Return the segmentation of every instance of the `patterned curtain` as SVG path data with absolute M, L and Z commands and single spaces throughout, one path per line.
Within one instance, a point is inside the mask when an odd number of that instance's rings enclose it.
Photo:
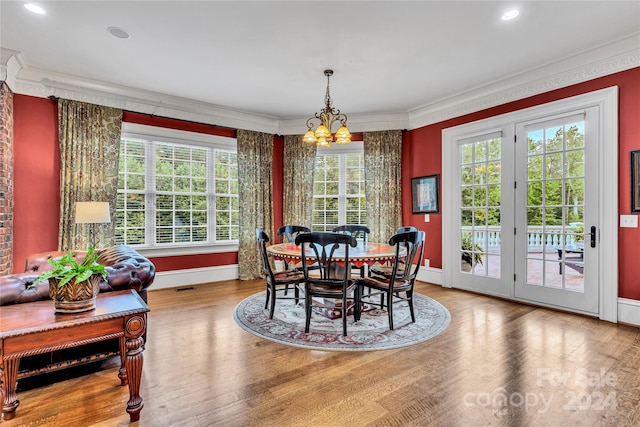
M 302 225 L 311 228 L 313 200 L 313 184 L 316 149 L 316 145 L 302 142 L 302 135 L 286 135 L 284 142 L 283 185 L 284 189 L 283 204 L 283 219 L 285 225 Z
M 365 194 L 366 198 L 367 224 L 371 231 L 369 238 L 370 241 L 386 242 L 395 232 L 402 222 L 401 162 L 402 136 L 400 129 L 391 131 L 365 132 L 364 139 Z
M 99 248 L 111 246 L 115 244 L 115 217 L 120 140 L 121 134 L 122 110 L 69 100 L 59 99 L 58 104 L 59 137 L 61 164 L 61 196 L 59 234 L 59 250 L 65 251 L 76 250 L 86 250 L 90 244 L 92 228 L 95 236 L 95 246 Z M 75 206 L 77 201 L 90 201 L 109 202 L 111 222 L 104 224 L 74 224 Z
M 256 228 L 263 228 L 272 238 L 273 232 L 272 165 L 273 161 L 273 135 L 245 130 L 237 130 L 238 177 L 238 187 L 240 203 L 239 208 L 239 248 L 238 259 L 240 280 L 248 280 L 260 278 L 262 273 L 261 262 L 255 232 Z

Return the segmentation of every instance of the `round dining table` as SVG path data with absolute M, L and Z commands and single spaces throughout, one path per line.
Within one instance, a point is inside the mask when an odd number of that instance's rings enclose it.
M 386 261 L 393 260 L 395 256 L 395 246 L 391 246 L 385 243 L 366 243 L 358 242 L 357 247 L 349 247 L 349 263 L 359 268 L 366 264 L 370 266 L 376 263 L 385 263 Z M 302 257 L 301 248 L 292 242 L 276 244 L 267 247 L 267 252 L 276 259 L 280 259 L 285 260 L 290 263 L 301 263 Z M 339 248 L 333 256 L 337 260 L 344 259 L 344 249 Z M 307 248 L 305 255 L 309 260 L 315 260 L 315 253 L 311 248 Z M 401 247 L 400 257 L 405 255 L 406 249 Z

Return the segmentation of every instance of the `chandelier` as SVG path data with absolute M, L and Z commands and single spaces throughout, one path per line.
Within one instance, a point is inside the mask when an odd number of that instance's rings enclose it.
M 351 142 L 351 134 L 346 126 L 347 118 L 346 114 L 341 114 L 339 110 L 332 107 L 332 101 L 330 96 L 329 81 L 334 71 L 329 69 L 324 71 L 324 75 L 327 76 L 327 86 L 325 98 L 325 108 L 308 119 L 306 123 L 308 130 L 302 138 L 303 142 L 314 143 L 318 146 L 330 147 L 333 140 L 331 128 L 335 121 L 339 121 L 341 126 L 335 134 L 335 143 L 340 144 L 347 144 Z M 315 131 L 312 130 L 313 126 L 313 121 L 317 118 L 320 122 Z

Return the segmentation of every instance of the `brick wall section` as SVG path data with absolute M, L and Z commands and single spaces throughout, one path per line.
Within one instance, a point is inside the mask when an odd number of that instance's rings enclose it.
M 0 85 L 0 275 L 12 273 L 13 225 L 13 152 L 13 93 L 4 81 Z

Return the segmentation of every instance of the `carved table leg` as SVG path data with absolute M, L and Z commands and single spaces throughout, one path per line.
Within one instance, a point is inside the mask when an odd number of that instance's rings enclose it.
M 126 354 L 125 365 L 127 373 L 130 396 L 127 406 L 127 411 L 130 415 L 131 422 L 139 421 L 140 412 L 143 407 L 143 400 L 139 393 L 141 380 L 143 361 L 144 339 L 140 336 L 144 333 L 146 325 L 146 316 L 133 316 L 127 320 L 125 329 L 126 345 Z
M 126 341 L 124 336 L 119 338 L 119 347 L 120 359 L 121 363 L 118 375 L 121 381 L 121 386 L 128 385 L 128 377 L 125 364 L 126 358 L 126 352 L 127 350 L 126 345 Z
M 16 393 L 17 375 L 19 363 L 20 359 L 3 360 L 3 366 L 0 366 L 1 389 L 0 394 L 2 398 L 4 417 L 5 420 L 9 420 L 14 418 L 16 409 L 20 403 Z

